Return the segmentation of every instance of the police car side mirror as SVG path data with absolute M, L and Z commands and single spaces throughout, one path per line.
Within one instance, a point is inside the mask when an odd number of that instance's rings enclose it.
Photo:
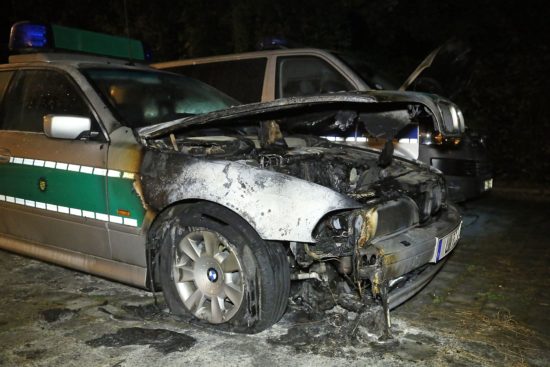
M 73 140 L 78 139 L 88 139 L 91 135 L 91 119 L 87 117 L 68 115 L 54 115 L 50 114 L 43 117 L 43 127 L 45 135 L 52 138 L 65 139 L 69 139 Z

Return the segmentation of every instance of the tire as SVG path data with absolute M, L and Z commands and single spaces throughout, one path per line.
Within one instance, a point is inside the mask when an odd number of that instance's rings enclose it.
M 195 320 L 222 330 L 250 333 L 260 332 L 277 322 L 283 315 L 287 305 L 290 287 L 290 271 L 285 249 L 281 243 L 263 241 L 251 226 L 235 213 L 221 206 L 211 203 L 198 203 L 178 208 L 170 221 L 170 229 L 162 242 L 160 252 L 160 280 L 166 302 L 172 313 L 183 316 L 194 316 Z

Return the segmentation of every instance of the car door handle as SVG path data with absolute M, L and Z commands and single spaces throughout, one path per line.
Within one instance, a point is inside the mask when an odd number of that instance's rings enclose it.
M 2 148 L 0 148 L 0 164 L 5 163 L 9 163 L 11 158 L 11 155 L 9 150 Z

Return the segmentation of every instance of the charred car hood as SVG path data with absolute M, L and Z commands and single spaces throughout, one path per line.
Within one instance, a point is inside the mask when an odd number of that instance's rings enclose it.
M 427 220 L 441 207 L 445 197 L 443 178 L 428 166 L 397 158 L 388 167 L 379 167 L 377 152 L 365 149 L 331 143 L 320 138 L 300 136 L 286 138 L 290 146 L 284 149 L 273 150 L 250 143 L 251 137 L 225 136 L 180 137 L 174 139 L 179 151 L 171 150 L 165 139 L 151 141 L 145 153 L 141 172 L 145 199 L 153 209 L 160 211 L 171 203 L 186 200 L 204 200 L 219 203 L 232 209 L 244 218 L 266 239 L 314 242 L 313 234 L 316 224 L 328 213 L 339 211 L 379 206 L 384 207 L 384 216 L 391 217 L 394 209 L 404 211 L 400 217 L 379 228 L 379 234 L 388 233 Z

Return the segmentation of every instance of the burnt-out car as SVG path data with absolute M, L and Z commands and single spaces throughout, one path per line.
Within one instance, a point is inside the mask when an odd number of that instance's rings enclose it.
M 405 301 L 429 281 L 442 264 L 441 260 L 455 247 L 460 235 L 461 218 L 455 208 L 447 203 L 444 179 L 441 174 L 424 164 L 392 156 L 392 137 L 413 121 L 413 106 L 420 104 L 413 96 L 406 102 L 403 93 L 391 98 L 389 92 L 379 96 L 374 93 L 368 95 L 339 95 L 284 99 L 262 104 L 245 105 L 204 115 L 138 129 L 137 134 L 146 148 L 140 173 L 144 200 L 161 213 L 152 228 L 149 243 L 160 256 L 160 279 L 172 309 L 190 312 L 213 323 L 229 320 L 243 300 L 257 308 L 247 308 L 240 323 L 265 325 L 276 321 L 281 315 L 288 292 L 289 280 L 317 279 L 322 282 L 342 283 L 340 297 L 359 295 L 358 301 L 377 300 L 392 308 Z M 217 292 L 219 302 L 230 294 L 217 290 L 216 278 L 227 277 L 227 269 L 211 260 L 212 252 L 208 247 L 209 236 L 222 242 L 226 251 L 236 256 L 232 270 L 240 273 L 241 297 L 226 304 L 222 319 L 214 319 L 211 294 Z M 388 139 L 382 152 L 333 143 L 320 137 L 329 134 L 347 134 L 357 130 Z M 277 308 L 263 314 L 269 320 L 262 320 L 262 304 Z M 258 273 L 251 277 L 245 264 L 253 264 Z M 269 259 L 270 265 L 262 264 L 264 256 Z M 253 299 L 260 294 L 266 299 Z
M 455 208 L 447 203 L 444 178 L 437 170 L 417 161 L 394 157 L 392 140 L 406 128 L 417 123 L 419 108 L 425 107 L 424 100 L 414 93 L 376 92 L 282 99 L 273 102 L 242 105 L 198 81 L 117 59 L 56 52 L 18 55 L 0 67 L 1 116 L 0 133 L 0 248 L 163 293 L 171 312 L 190 316 L 222 329 L 256 333 L 278 321 L 287 307 L 292 282 L 315 281 L 332 289 L 336 298 L 383 305 L 386 312 L 411 297 L 434 276 L 458 242 L 462 219 Z M 352 131 L 384 140 L 382 152 L 331 142 L 321 136 L 349 135 Z M 33 35 L 66 32 L 65 28 L 49 30 L 32 28 Z M 82 39 L 98 37 L 87 32 Z

